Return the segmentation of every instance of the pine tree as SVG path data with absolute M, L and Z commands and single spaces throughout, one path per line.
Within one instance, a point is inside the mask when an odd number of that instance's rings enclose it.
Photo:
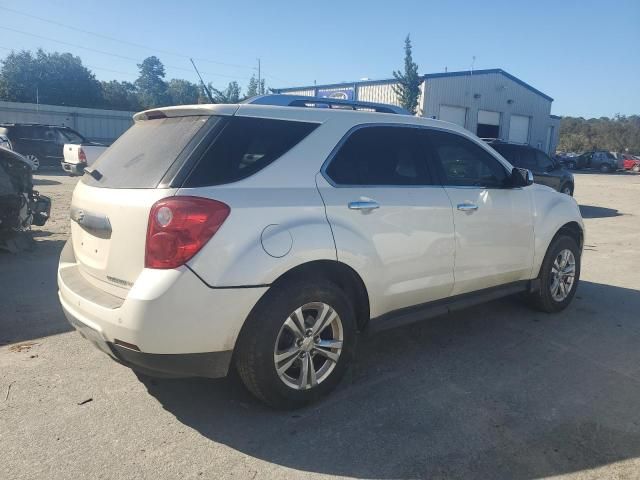
M 393 75 L 397 81 L 397 85 L 393 85 L 393 89 L 401 105 L 411 113 L 416 114 L 420 92 L 420 86 L 421 80 L 418 74 L 418 65 L 412 61 L 412 48 L 410 35 L 407 35 L 405 42 L 405 59 L 404 72 L 394 70 Z
M 246 98 L 250 98 L 258 95 L 262 95 L 266 93 L 265 80 L 263 77 L 259 82 L 254 74 L 253 74 L 248 83 L 247 87 Z

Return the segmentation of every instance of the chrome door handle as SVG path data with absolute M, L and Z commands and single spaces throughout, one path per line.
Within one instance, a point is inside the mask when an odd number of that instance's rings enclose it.
M 457 209 L 461 211 L 473 211 L 478 210 L 479 207 L 476 204 L 468 203 L 457 204 Z
M 353 201 L 348 204 L 348 208 L 354 210 L 370 210 L 377 209 L 381 206 L 377 202 L 372 200 L 366 201 Z

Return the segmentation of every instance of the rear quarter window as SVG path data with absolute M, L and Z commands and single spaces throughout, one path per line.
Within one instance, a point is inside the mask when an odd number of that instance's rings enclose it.
M 303 122 L 247 117 L 231 117 L 224 128 L 212 142 L 184 183 L 184 187 L 197 187 L 218 185 L 230 183 L 244 179 L 260 171 L 283 155 L 300 142 L 320 124 Z

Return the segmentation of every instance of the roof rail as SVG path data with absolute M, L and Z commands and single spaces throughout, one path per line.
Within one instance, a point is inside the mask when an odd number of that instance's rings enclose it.
M 389 113 L 411 115 L 408 111 L 401 107 L 385 104 L 347 100 L 282 94 L 270 94 L 253 97 L 240 103 L 246 104 L 299 107 L 340 109 L 366 111 L 371 111 L 381 113 Z

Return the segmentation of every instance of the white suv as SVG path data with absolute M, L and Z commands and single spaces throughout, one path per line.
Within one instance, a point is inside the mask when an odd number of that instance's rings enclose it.
M 452 124 L 403 114 L 394 107 L 284 96 L 265 96 L 241 105 L 205 105 L 163 108 L 136 114 L 134 124 L 85 174 L 74 191 L 71 208 L 71 237 L 62 253 L 58 273 L 59 297 L 68 319 L 86 338 L 119 362 L 150 375 L 221 377 L 233 366 L 251 392 L 271 406 L 297 408 L 334 389 L 354 355 L 356 333 L 366 327 L 375 330 L 419 320 L 509 294 L 523 292 L 544 312 L 558 312 L 569 304 L 578 286 L 584 227 L 575 199 L 533 182 L 528 171 L 515 168 L 475 136 Z

